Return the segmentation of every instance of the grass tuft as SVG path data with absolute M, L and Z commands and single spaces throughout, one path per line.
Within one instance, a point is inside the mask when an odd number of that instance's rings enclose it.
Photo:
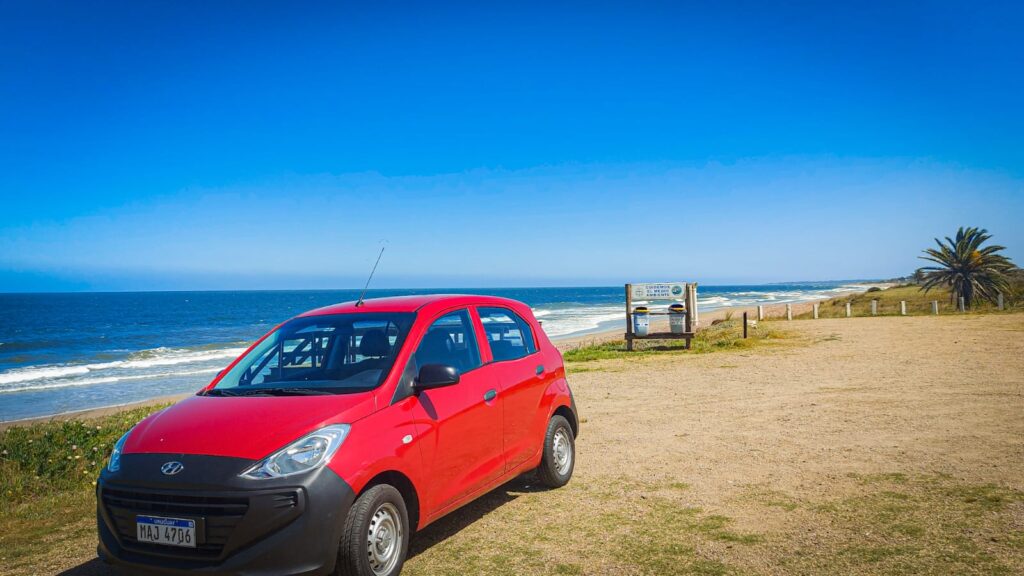
M 807 525 L 827 527 L 830 538 L 829 544 L 785 550 L 787 571 L 803 573 L 814 572 L 892 574 L 1010 574 L 1015 572 L 1018 554 L 1013 535 L 1014 509 L 1024 503 L 1024 492 L 988 484 L 966 484 L 948 476 L 910 476 L 894 472 L 893 474 L 851 475 L 857 493 L 807 507 L 808 516 L 803 520 Z
M 66 491 L 89 488 L 107 461 L 114 444 L 127 430 L 151 413 L 166 406 L 158 406 L 127 410 L 112 416 L 94 420 L 71 420 L 46 422 L 25 426 L 14 426 L 0 432 L 0 489 L 6 502 L 16 503 L 35 497 Z
M 52 421 L 24 426 L 14 426 L 0 432 L 0 489 L 4 504 L 0 511 L 0 558 L 8 568 L 29 567 L 32 561 L 63 540 L 95 533 L 95 502 L 93 494 L 95 480 L 107 462 L 114 443 L 129 429 L 146 416 L 167 406 L 154 406 L 122 411 L 112 416 L 91 420 Z
M 907 315 L 932 315 L 932 301 L 939 302 L 939 314 L 959 314 L 956 304 L 951 300 L 951 292 L 947 289 L 939 288 L 926 292 L 915 285 L 902 285 L 883 289 L 872 288 L 865 292 L 838 297 L 822 302 L 819 307 L 819 318 L 841 318 L 846 316 L 845 304 L 850 303 L 852 316 L 856 317 L 871 316 L 871 300 L 877 300 L 877 312 L 879 316 L 889 316 L 900 315 L 900 301 L 907 301 Z M 985 301 L 977 301 L 969 312 L 980 313 L 989 313 L 997 311 L 995 304 Z M 794 319 L 810 319 L 814 316 L 811 310 L 800 314 L 794 314 Z M 1013 302 L 1006 300 L 1007 309 L 1013 309 Z
M 601 343 L 566 351 L 563 355 L 566 362 L 571 363 L 665 355 L 698 354 L 729 350 L 741 350 L 779 343 L 792 338 L 792 334 L 775 325 L 759 324 L 757 328 L 750 328 L 746 340 L 742 336 L 742 323 L 738 321 L 724 321 L 698 331 L 693 340 L 691 349 L 686 351 L 684 342 L 675 340 L 661 341 L 635 341 L 635 349 L 632 353 L 625 350 L 625 342 L 621 340 Z M 577 367 L 570 366 L 569 371 L 579 371 Z

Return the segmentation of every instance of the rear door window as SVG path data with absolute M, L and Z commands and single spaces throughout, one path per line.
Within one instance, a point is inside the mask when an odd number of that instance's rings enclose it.
M 494 361 L 505 361 L 524 357 L 536 351 L 536 346 L 530 326 L 526 321 L 514 312 L 506 308 L 488 307 L 480 307 L 478 311 Z

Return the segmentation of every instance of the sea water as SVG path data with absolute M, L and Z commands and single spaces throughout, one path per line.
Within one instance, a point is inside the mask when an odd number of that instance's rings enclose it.
M 0 422 L 125 403 L 194 391 L 206 384 L 253 341 L 281 321 L 310 309 L 358 298 L 357 290 L 280 291 L 0 294 Z M 434 293 L 478 293 L 512 298 L 529 304 L 548 335 L 554 339 L 624 327 L 624 289 L 620 287 L 597 287 L 415 290 L 370 290 L 368 297 Z M 701 311 L 727 306 L 797 302 L 863 289 L 850 283 L 828 282 L 742 286 L 701 286 L 698 292 Z M 655 310 L 661 302 L 646 304 Z

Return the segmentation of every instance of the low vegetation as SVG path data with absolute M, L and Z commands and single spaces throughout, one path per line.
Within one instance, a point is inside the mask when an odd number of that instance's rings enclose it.
M 777 325 L 766 324 L 752 325 L 748 328 L 748 337 L 743 339 L 742 321 L 737 318 L 718 322 L 697 332 L 689 350 L 685 349 L 685 342 L 681 340 L 636 341 L 634 351 L 628 353 L 623 340 L 603 342 L 566 351 L 563 355 L 565 361 L 571 364 L 590 361 L 678 354 L 697 354 L 728 350 L 748 349 L 780 343 L 793 336 Z M 577 370 L 572 365 L 569 370 Z
M 635 477 L 606 477 L 576 482 L 559 491 L 538 491 L 520 481 L 510 484 L 420 533 L 405 573 L 413 575 L 491 574 L 495 575 L 600 573 L 645 575 L 688 574 L 711 575 L 777 573 L 810 574 L 1019 574 L 1024 533 L 1016 523 L 1014 511 L 1024 503 L 1024 493 L 992 484 L 967 484 L 948 476 L 895 473 L 841 476 L 831 482 L 832 495 L 794 495 L 753 485 L 727 505 L 711 510 L 692 504 L 700 496 L 684 483 L 665 484 Z M 515 531 L 516 539 L 494 538 Z M 457 530 L 459 538 L 446 538 Z
M 920 286 L 911 284 L 892 287 L 880 290 L 875 290 L 834 298 L 821 303 L 819 307 L 819 317 L 826 318 L 846 317 L 846 303 L 851 303 L 851 315 L 856 316 L 871 316 L 871 300 L 877 300 L 877 315 L 900 315 L 900 301 L 906 301 L 907 315 L 932 315 L 932 301 L 938 301 L 940 314 L 959 314 L 957 307 L 951 303 L 950 290 L 943 288 L 934 288 L 929 292 L 923 291 Z M 1024 306 L 1024 288 L 1018 288 L 1018 292 L 1009 292 L 1004 299 L 1005 310 L 1016 310 Z M 976 301 L 970 313 L 989 313 L 997 310 L 996 304 L 988 301 Z M 794 314 L 794 318 L 812 318 L 812 312 L 808 311 L 798 314 Z
M 95 505 L 93 492 L 95 480 L 108 458 L 114 443 L 131 427 L 150 413 L 164 406 L 156 406 L 122 411 L 112 416 L 90 420 L 71 420 L 40 423 L 27 426 L 14 426 L 0 432 L 0 492 L 3 496 L 3 506 L 0 512 L 0 563 L 9 567 L 18 566 L 25 558 L 48 548 L 55 539 L 68 537 L 83 531 L 93 531 Z
M 605 477 L 598 481 L 576 481 L 557 491 L 538 491 L 523 481 L 513 482 L 427 529 L 413 545 L 415 557 L 407 565 L 403 575 L 437 575 L 484 574 L 496 575 L 609 573 L 650 575 L 679 574 L 717 575 L 738 573 L 737 567 L 715 557 L 709 549 L 750 548 L 764 540 L 761 534 L 736 528 L 734 519 L 687 503 L 692 496 L 690 486 L 678 482 L 664 485 L 630 476 Z M 506 533 L 515 525 L 516 539 L 496 539 L 494 535 Z M 443 538 L 454 527 L 461 529 L 458 541 Z M 502 505 L 515 500 L 515 506 Z
M 766 506 L 777 506 L 781 500 L 783 512 L 796 524 L 815 534 L 813 540 L 794 547 L 792 541 L 781 539 L 774 552 L 779 555 L 781 568 L 794 573 L 839 572 L 849 574 L 1017 574 L 1021 568 L 1021 553 L 1024 548 L 1024 530 L 1018 523 L 1017 511 L 1024 502 L 1024 495 L 1021 491 L 993 484 L 968 484 L 946 475 L 916 475 L 889 473 L 864 475 L 851 474 L 846 477 L 850 485 L 843 496 L 822 500 L 808 501 L 775 493 L 761 502 Z

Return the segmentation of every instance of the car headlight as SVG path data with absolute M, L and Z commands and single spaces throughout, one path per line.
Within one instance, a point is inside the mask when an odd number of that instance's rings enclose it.
M 108 471 L 113 472 L 119 471 L 120 467 L 120 460 L 123 448 L 131 431 L 130 430 L 124 434 L 115 444 L 107 466 Z
M 252 479 L 278 478 L 308 471 L 323 466 L 329 461 L 348 435 L 350 426 L 346 424 L 328 426 L 307 435 L 260 461 L 242 473 L 241 477 Z

